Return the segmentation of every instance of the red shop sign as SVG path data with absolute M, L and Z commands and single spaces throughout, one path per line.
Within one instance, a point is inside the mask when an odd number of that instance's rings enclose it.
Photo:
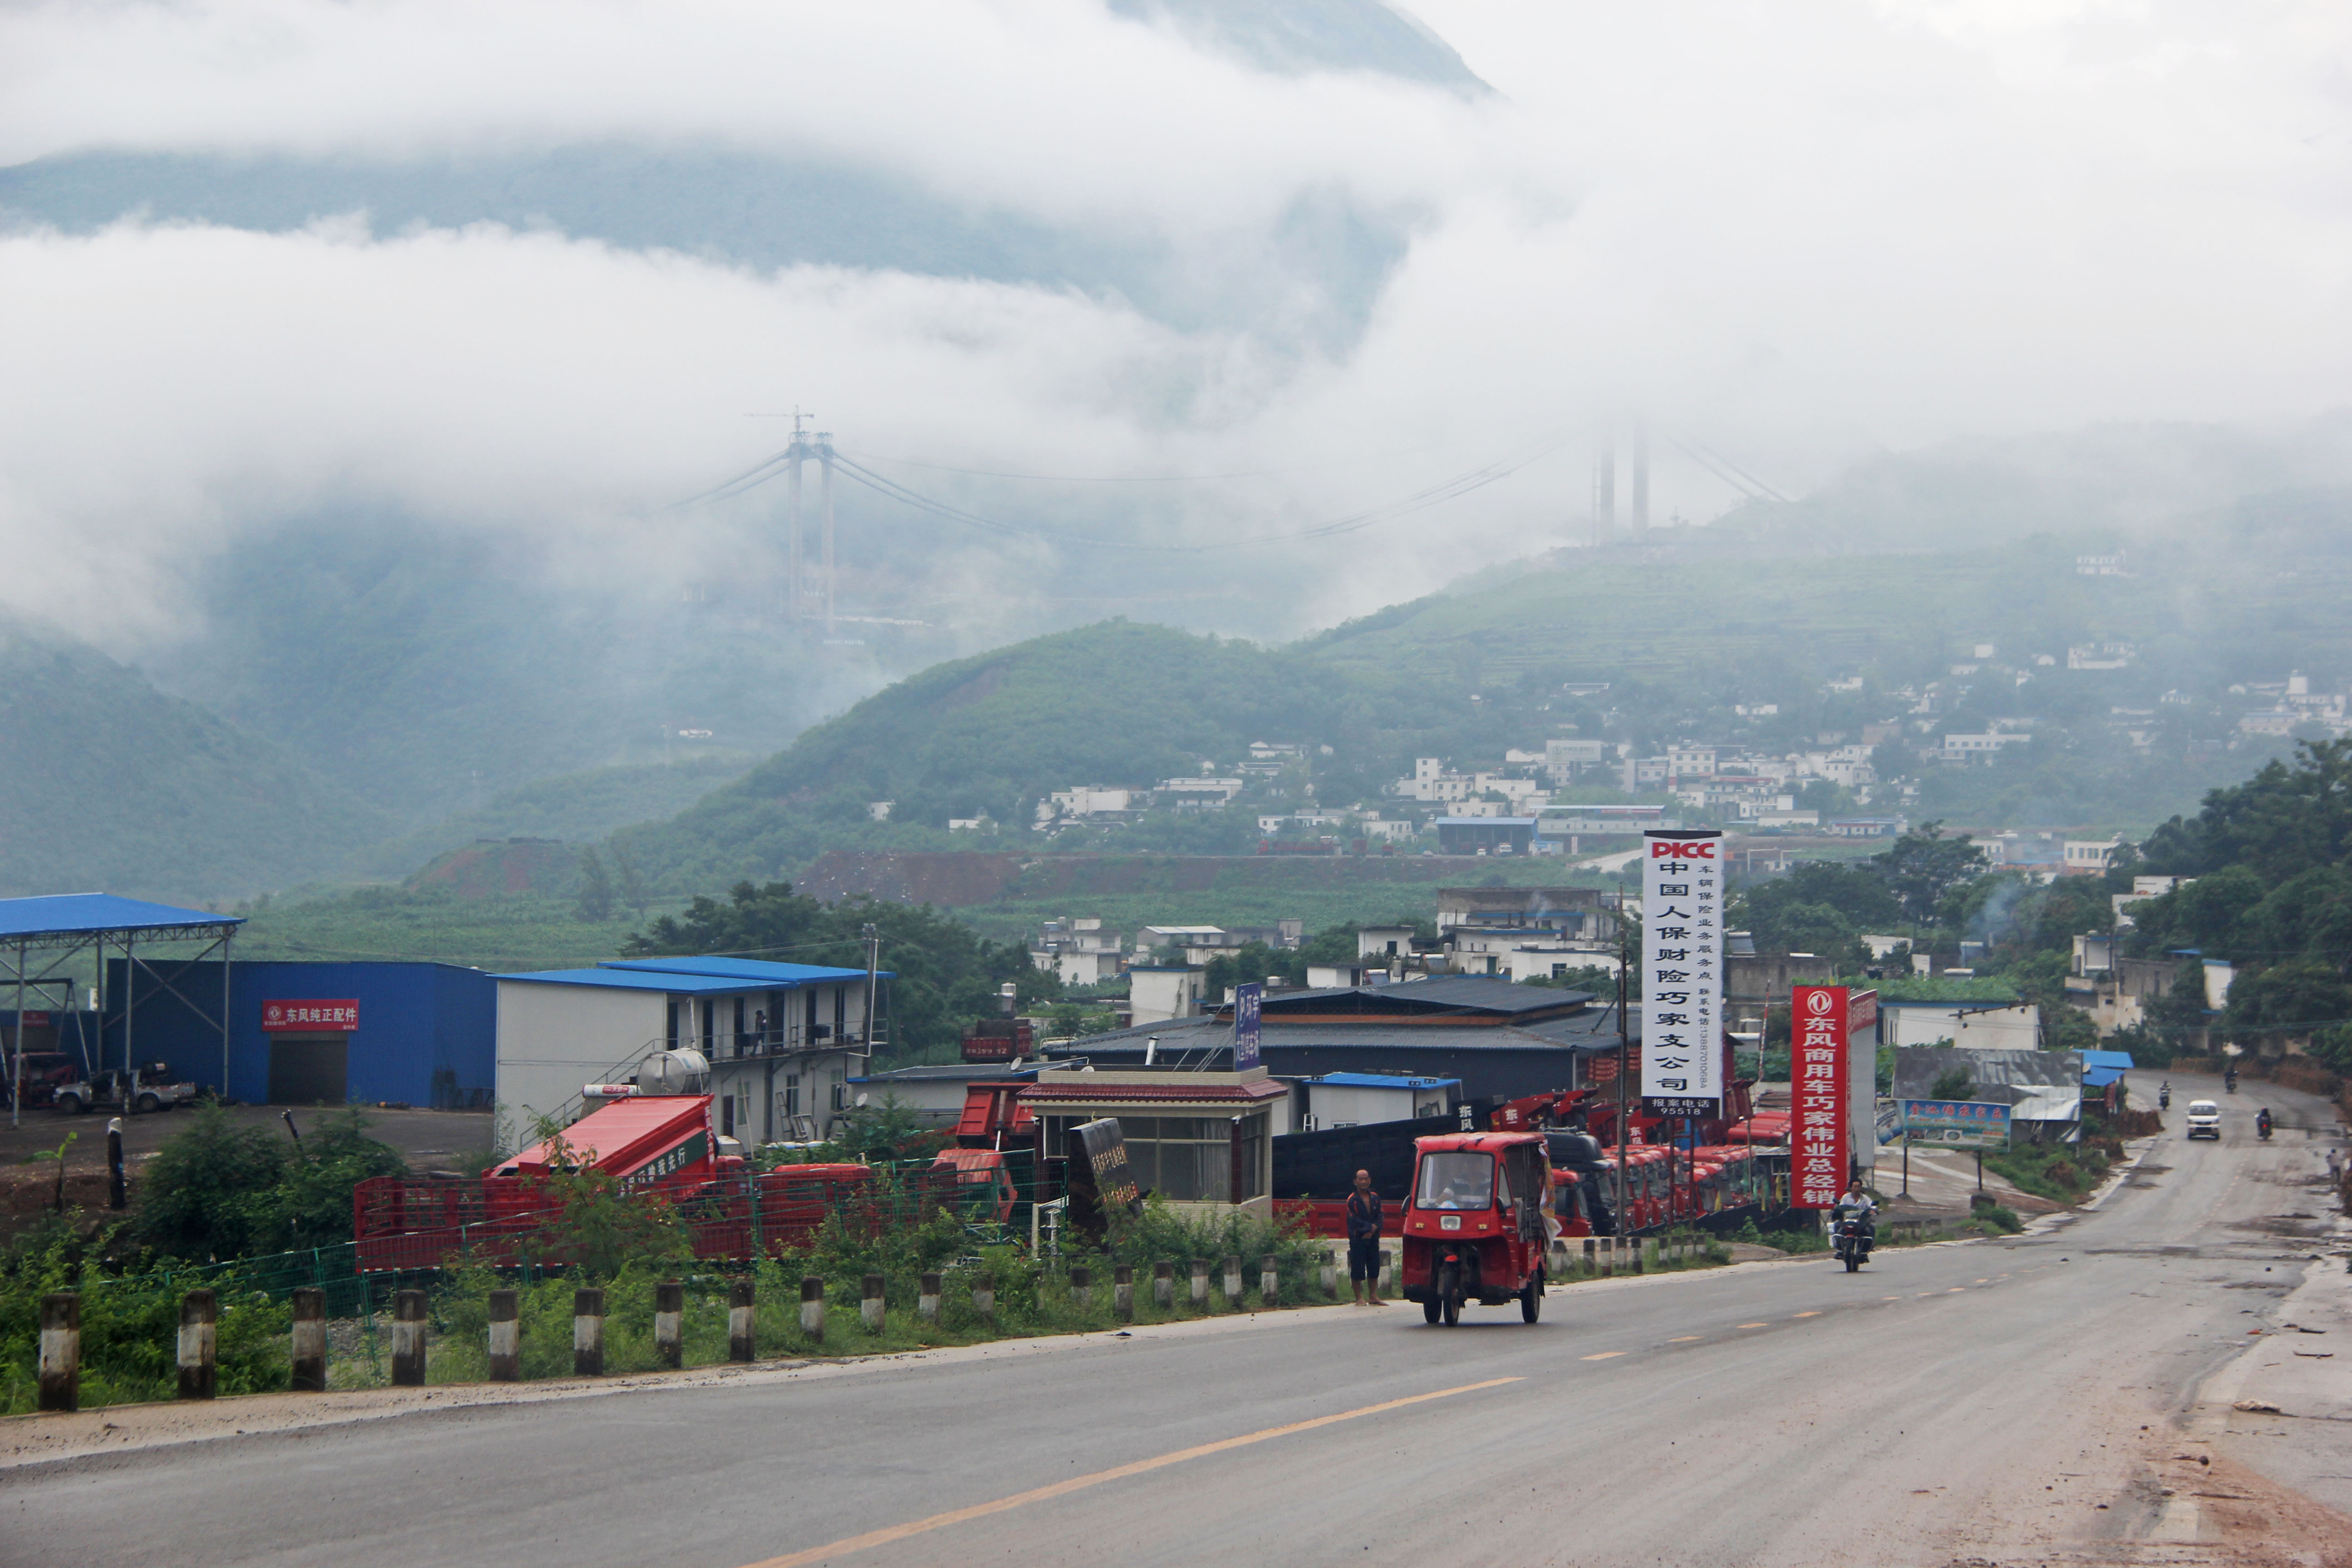
M 263 1001 L 261 1028 L 266 1032 L 356 1031 L 359 1021 L 359 1005 L 356 999 L 267 999 Z

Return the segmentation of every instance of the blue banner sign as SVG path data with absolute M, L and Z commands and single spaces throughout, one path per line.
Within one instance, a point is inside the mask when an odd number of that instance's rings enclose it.
M 1264 983 L 1252 982 L 1237 985 L 1235 994 L 1234 1061 L 1235 1071 L 1247 1070 L 1260 1066 L 1260 1019 Z
M 1913 1142 L 1958 1147 L 2007 1148 L 2011 1143 L 2010 1106 L 2004 1103 L 1923 1100 L 1902 1100 L 1902 1120 L 1906 1133 Z

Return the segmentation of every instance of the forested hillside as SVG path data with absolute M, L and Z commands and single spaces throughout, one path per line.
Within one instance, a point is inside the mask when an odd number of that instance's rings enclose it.
M 342 870 L 355 848 L 382 836 L 385 817 L 278 747 L 232 727 L 199 706 L 161 694 L 143 676 L 77 642 L 0 621 L 0 896 L 97 890 L 212 904 Z

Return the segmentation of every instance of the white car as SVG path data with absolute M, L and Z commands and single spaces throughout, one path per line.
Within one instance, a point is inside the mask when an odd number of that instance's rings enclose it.
M 2217 1142 L 2221 1140 L 2221 1110 L 2217 1103 L 2208 1099 L 2190 1101 L 2187 1109 L 2186 1136 L 2192 1140 L 2201 1137 L 2210 1138 Z

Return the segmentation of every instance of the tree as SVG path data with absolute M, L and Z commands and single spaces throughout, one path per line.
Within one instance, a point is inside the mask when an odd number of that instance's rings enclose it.
M 612 858 L 617 877 L 619 898 L 625 905 L 634 910 L 640 921 L 645 920 L 651 903 L 651 896 L 631 859 L 616 847 L 612 849 Z
M 600 858 L 593 847 L 583 847 L 580 857 L 580 884 L 577 906 L 578 919 L 592 923 L 601 923 L 612 917 L 614 899 L 613 884 Z
M 2265 1037 L 2275 1043 L 2289 1036 L 2342 1025 L 2352 1018 L 2352 989 L 2335 964 L 2310 959 L 2291 959 L 2232 979 L 2224 1024 L 2234 1035 L 2242 1032 L 2241 1043 L 2252 1044 Z
M 1929 821 L 1901 836 L 1891 847 L 1872 858 L 1870 863 L 1878 868 L 1906 914 L 1920 923 L 1934 920 L 1939 903 L 1948 890 L 1982 871 L 1988 861 L 1984 851 L 1974 845 L 1969 835 L 1946 837 L 1940 822 Z

